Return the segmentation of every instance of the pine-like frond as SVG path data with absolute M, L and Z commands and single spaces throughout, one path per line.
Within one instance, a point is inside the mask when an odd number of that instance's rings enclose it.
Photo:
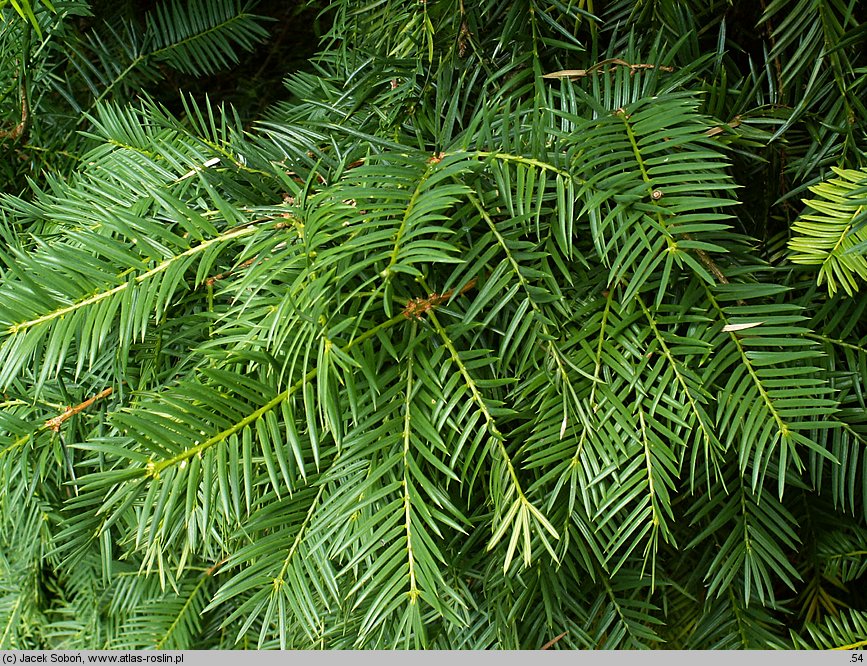
M 92 18 L 88 1 L 30 2 L 37 25 L 8 8 L 0 28 L 0 174 L 8 181 L 0 205 L 0 643 L 10 648 L 307 649 L 571 649 L 859 647 L 859 587 L 865 574 L 865 303 L 859 294 L 864 135 L 863 10 L 837 0 L 769 4 L 764 10 L 723 2 L 634 2 L 338 0 L 320 14 L 324 48 L 304 72 L 284 72 L 282 32 L 268 42 L 254 3 L 171 0 L 149 11 L 128 2 Z M 284 99 L 263 111 L 228 104 L 238 88 L 282 79 Z M 236 67 L 243 52 L 262 48 L 259 72 Z M 799 219 L 791 203 L 812 186 L 809 208 Z M 227 78 L 191 80 L 230 67 Z
M 827 288 L 831 296 L 841 289 L 848 295 L 854 294 L 860 288 L 860 281 L 867 278 L 867 261 L 864 257 L 864 251 L 867 246 L 867 232 L 864 227 L 867 220 L 867 174 L 862 170 L 831 168 L 836 177 L 810 187 L 810 191 L 819 198 L 804 200 L 808 208 L 795 222 L 792 227 L 793 236 L 789 242 L 789 249 L 793 252 L 791 259 L 794 263 L 818 267 L 817 284 L 827 283 Z
M 842 613 L 838 616 L 828 616 L 822 624 L 809 624 L 801 634 L 792 633 L 792 645 L 795 649 L 844 650 L 854 650 L 864 648 L 867 642 L 864 638 L 867 633 L 867 615 L 862 611 L 850 611 Z
M 151 57 L 183 72 L 195 75 L 211 74 L 238 62 L 238 49 L 249 51 L 266 36 L 267 32 L 249 10 L 249 5 L 243 5 L 237 0 L 190 0 L 185 5 L 175 2 L 159 4 L 147 17 L 147 33 L 153 41 Z
M 734 187 L 726 170 L 727 164 L 705 135 L 707 127 L 696 110 L 696 102 L 682 95 L 648 97 L 578 125 L 575 131 L 582 139 L 573 150 L 571 158 L 582 184 L 579 194 L 584 203 L 600 258 L 609 270 L 608 286 L 625 285 L 622 300 L 626 303 L 644 290 L 645 283 L 658 271 L 663 275 L 660 289 L 666 288 L 672 271 L 687 268 L 712 284 L 716 281 L 709 254 L 728 251 L 719 241 L 729 215 L 718 211 L 735 203 L 729 196 Z

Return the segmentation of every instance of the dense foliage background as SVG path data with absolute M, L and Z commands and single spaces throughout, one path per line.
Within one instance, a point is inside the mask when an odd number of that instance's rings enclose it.
M 867 646 L 867 503 L 867 331 L 864 323 L 867 229 L 865 8 L 853 0 L 772 0 L 768 3 L 665 0 L 342 0 L 310 6 L 233 0 L 171 0 L 165 3 L 12 0 L 0 3 L 0 389 L 0 648 L 434 647 L 441 648 L 854 648 Z

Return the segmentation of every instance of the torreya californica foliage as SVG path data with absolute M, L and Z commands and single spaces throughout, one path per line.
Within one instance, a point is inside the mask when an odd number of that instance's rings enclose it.
M 205 95 L 166 96 L 165 77 L 190 84 L 218 71 L 253 86 L 233 65 L 279 28 L 237 0 L 167 0 L 141 16 L 93 15 L 87 0 L 20 0 L 0 22 L 0 109 L 5 190 L 0 207 L 0 648 L 539 648 L 812 648 L 865 646 L 867 607 L 856 591 L 867 573 L 867 456 L 865 304 L 867 78 L 863 5 L 835 0 L 771 0 L 762 11 L 745 2 L 337 0 L 325 6 L 322 23 L 331 26 L 307 72 L 272 71 L 285 79 L 286 97 L 252 119 Z

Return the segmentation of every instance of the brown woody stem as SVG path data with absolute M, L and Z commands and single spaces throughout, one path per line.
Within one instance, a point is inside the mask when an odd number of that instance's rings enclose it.
M 67 407 L 63 413 L 53 418 L 46 421 L 43 426 L 44 429 L 49 429 L 55 432 L 59 431 L 62 424 L 74 415 L 86 409 L 97 401 L 108 396 L 113 392 L 113 387 L 108 387 L 96 395 L 73 407 Z

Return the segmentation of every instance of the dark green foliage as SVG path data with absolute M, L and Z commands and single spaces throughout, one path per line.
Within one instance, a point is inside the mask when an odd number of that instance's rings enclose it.
M 3 134 L 8 189 L 0 201 L 0 646 L 70 648 L 539 648 L 564 632 L 556 648 L 863 648 L 867 559 L 864 279 L 865 126 L 864 19 L 855 3 L 775 1 L 753 17 L 724 2 L 358 1 L 331 2 L 322 18 L 332 26 L 309 72 L 284 73 L 287 96 L 254 120 L 204 95 L 148 96 L 168 69 L 189 78 L 231 66 L 267 36 L 255 5 L 179 0 L 96 26 L 75 23 L 91 9 L 86 1 L 33 4 L 34 18 L 7 12 L 0 43 L 6 128 L 20 122 L 19 86 L 30 96 L 27 131 Z

